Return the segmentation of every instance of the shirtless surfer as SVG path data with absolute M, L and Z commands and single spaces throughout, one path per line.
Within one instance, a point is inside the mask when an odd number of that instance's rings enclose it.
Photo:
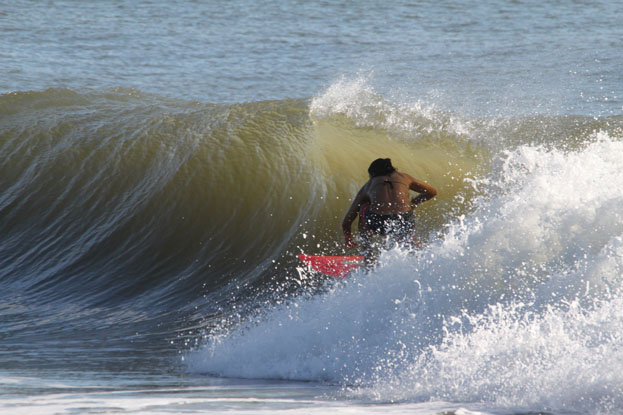
M 382 235 L 391 235 L 399 241 L 409 243 L 416 243 L 414 236 L 414 220 L 413 207 L 432 198 L 438 194 L 435 188 L 404 173 L 399 172 L 393 167 L 389 158 L 380 158 L 371 163 L 368 169 L 370 180 L 359 190 L 345 216 L 342 223 L 346 247 L 357 247 L 351 232 L 351 225 L 359 213 L 361 223 L 363 223 L 367 233 Z M 416 192 L 420 194 L 410 200 L 409 190 Z

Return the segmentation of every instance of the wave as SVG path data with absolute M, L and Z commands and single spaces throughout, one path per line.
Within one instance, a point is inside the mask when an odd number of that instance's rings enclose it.
M 588 354 L 619 350 L 617 318 L 599 319 L 600 314 L 612 315 L 620 295 L 623 183 L 622 117 L 541 116 L 518 118 L 477 118 L 449 113 L 428 102 L 395 103 L 378 94 L 363 81 L 339 81 L 316 98 L 229 104 L 213 104 L 169 99 L 128 89 L 74 91 L 61 89 L 0 95 L 0 284 L 5 294 L 1 305 L 4 315 L 22 312 L 30 319 L 58 326 L 133 325 L 177 312 L 173 332 L 189 325 L 205 329 L 195 348 L 184 356 L 190 370 L 225 376 L 321 380 L 358 387 L 351 392 L 380 400 L 493 400 L 505 405 L 559 407 L 564 400 L 549 402 L 534 382 L 518 382 L 531 390 L 523 401 L 501 370 L 504 362 L 494 339 L 509 345 L 518 336 L 526 339 L 526 350 L 509 350 L 510 356 L 551 384 L 565 377 L 554 369 L 565 348 L 548 360 L 530 361 L 539 345 L 555 342 L 527 334 L 559 324 L 564 344 Z M 394 249 L 383 253 L 376 271 L 354 274 L 344 282 L 323 281 L 318 291 L 296 290 L 317 279 L 297 270 L 296 253 L 341 254 L 340 221 L 353 196 L 366 179 L 366 167 L 376 157 L 390 157 L 399 169 L 436 186 L 440 196 L 418 208 L 418 232 L 427 245 L 416 253 Z M 581 367 L 597 379 L 585 399 L 597 396 L 603 378 L 591 360 Z M 463 389 L 453 386 L 452 368 L 460 364 Z M 613 394 L 604 393 L 596 407 L 618 402 Z M 457 357 L 467 346 L 476 348 L 468 361 Z M 603 383 L 619 391 L 621 383 L 614 377 Z M 24 321 L 17 318 L 5 330 L 19 330 Z M 561 395 L 575 393 L 571 382 L 563 385 Z

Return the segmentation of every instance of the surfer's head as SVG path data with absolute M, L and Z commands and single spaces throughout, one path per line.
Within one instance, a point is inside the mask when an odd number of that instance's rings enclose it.
M 390 158 L 379 158 L 372 162 L 368 169 L 368 172 L 371 178 L 373 177 L 382 176 L 390 174 L 396 170 L 392 165 Z

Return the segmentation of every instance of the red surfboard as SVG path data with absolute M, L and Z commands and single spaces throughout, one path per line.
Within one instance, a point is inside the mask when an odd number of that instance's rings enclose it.
M 339 278 L 345 278 L 350 272 L 364 264 L 364 256 L 319 256 L 299 254 L 298 258 L 312 270 L 331 276 Z

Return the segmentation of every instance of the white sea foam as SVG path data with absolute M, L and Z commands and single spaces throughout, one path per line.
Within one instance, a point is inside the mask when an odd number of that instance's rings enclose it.
M 376 91 L 373 85 L 373 74 L 362 74 L 354 79 L 346 78 L 341 78 L 312 100 L 310 107 L 311 116 L 315 119 L 325 119 L 341 115 L 346 117 L 358 127 L 368 127 L 400 133 L 408 132 L 410 136 L 416 136 L 442 130 L 449 131 L 455 134 L 464 134 L 468 132 L 467 125 L 456 118 L 443 113 L 432 103 L 419 100 L 412 102 L 402 103 L 392 102 Z

